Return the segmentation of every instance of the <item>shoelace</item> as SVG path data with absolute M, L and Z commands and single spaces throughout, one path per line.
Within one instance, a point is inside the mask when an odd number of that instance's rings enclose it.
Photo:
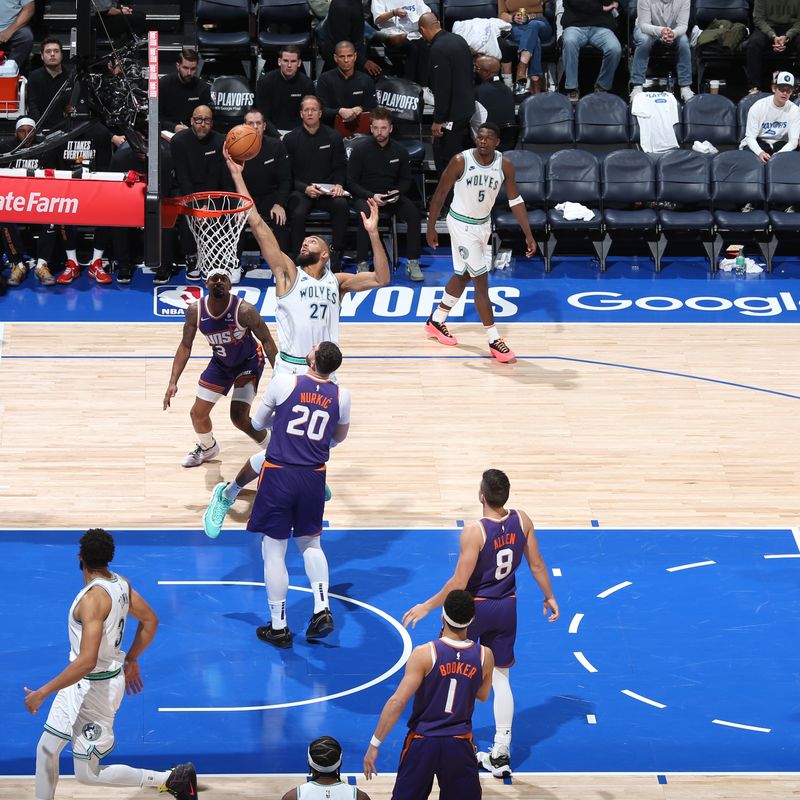
M 500 339 L 493 343 L 492 342 L 492 347 L 502 353 L 507 353 L 511 351 L 505 343 L 503 339 Z

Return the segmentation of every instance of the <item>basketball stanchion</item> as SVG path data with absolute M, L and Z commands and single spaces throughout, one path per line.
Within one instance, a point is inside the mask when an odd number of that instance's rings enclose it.
M 252 199 L 236 193 L 212 191 L 196 193 L 181 197 L 163 199 L 162 204 L 162 226 L 173 228 L 179 215 L 184 216 L 197 243 L 197 265 L 204 279 L 212 268 L 221 268 L 233 273 L 239 262 L 237 250 L 238 241 L 253 205 Z

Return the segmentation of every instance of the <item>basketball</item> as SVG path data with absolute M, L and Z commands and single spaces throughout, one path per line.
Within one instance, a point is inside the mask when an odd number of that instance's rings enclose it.
M 262 138 L 253 128 L 247 125 L 242 124 L 232 128 L 226 137 L 225 146 L 232 159 L 240 163 L 250 160 L 258 154 L 261 148 Z

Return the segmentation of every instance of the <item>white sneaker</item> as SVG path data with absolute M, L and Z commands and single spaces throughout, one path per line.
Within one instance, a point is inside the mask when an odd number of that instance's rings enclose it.
M 631 101 L 639 94 L 643 91 L 643 87 L 640 85 L 635 85 L 632 89 L 629 96 Z
M 411 281 L 418 282 L 424 281 L 424 276 L 421 270 L 418 259 L 408 259 L 406 266 L 407 275 Z
M 235 266 L 230 272 L 230 279 L 232 285 L 238 285 L 241 281 L 242 275 L 242 271 L 241 266 Z
M 198 466 L 205 462 L 214 459 L 219 453 L 219 444 L 215 442 L 209 449 L 203 449 L 199 442 L 192 451 L 182 460 L 181 465 L 187 468 Z
M 694 96 L 694 92 L 692 90 L 689 86 L 683 86 L 680 90 L 681 99 L 685 102 L 692 98 Z
M 510 756 L 508 747 L 495 747 L 489 752 L 477 752 L 476 757 L 480 766 L 491 773 L 495 778 L 504 778 L 511 777 L 512 773 L 510 766 Z

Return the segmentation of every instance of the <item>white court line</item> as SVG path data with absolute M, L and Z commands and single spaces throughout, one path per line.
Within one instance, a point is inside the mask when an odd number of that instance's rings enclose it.
M 713 719 L 712 723 L 723 726 L 759 732 L 769 733 L 772 730 L 769 728 L 754 726 L 717 719 Z
M 800 553 L 796 554 L 775 554 L 763 555 L 764 559 L 796 559 L 800 558 Z
M 584 613 L 576 613 L 573 617 L 571 621 L 568 629 L 568 633 L 573 634 L 578 633 L 578 628 L 581 622 L 584 617 Z
M 305 700 L 277 704 L 241 707 L 158 707 L 159 712 L 215 712 L 268 710 L 302 706 L 340 698 L 362 691 L 383 681 L 399 670 L 409 658 L 412 648 L 411 636 L 400 623 L 381 609 L 358 600 L 338 594 L 329 593 L 329 597 L 364 608 L 374 613 L 391 624 L 399 633 L 403 642 L 403 650 L 397 661 L 387 670 L 376 678 L 352 688 L 337 693 Z M 245 586 L 264 587 L 264 582 L 234 581 L 158 581 L 158 585 L 172 585 L 181 586 L 194 585 L 217 586 Z M 291 586 L 287 588 L 312 594 L 312 588 Z
M 764 555 L 764 559 L 775 559 L 796 558 L 800 558 L 800 528 L 794 527 L 790 529 L 797 548 L 799 552 L 796 554 L 776 554 Z
M 715 565 L 717 562 L 711 560 L 707 561 L 697 562 L 666 568 L 666 572 L 676 572 L 693 568 L 711 565 Z
M 573 654 L 580 664 L 588 671 L 594 673 L 599 672 L 588 660 L 581 651 L 574 651 Z
M 666 708 L 666 705 L 657 701 L 648 698 L 627 689 L 622 689 L 621 693 L 641 702 L 660 709 Z
M 629 581 L 624 581 L 607 589 L 600 593 L 595 596 L 598 598 L 603 599 L 618 591 L 633 584 Z
M 562 570 L 559 568 L 552 568 L 552 573 L 554 577 L 562 577 Z
M 588 714 L 586 717 L 587 721 L 588 724 L 592 725 L 597 724 L 597 722 L 596 715 L 592 714 Z

